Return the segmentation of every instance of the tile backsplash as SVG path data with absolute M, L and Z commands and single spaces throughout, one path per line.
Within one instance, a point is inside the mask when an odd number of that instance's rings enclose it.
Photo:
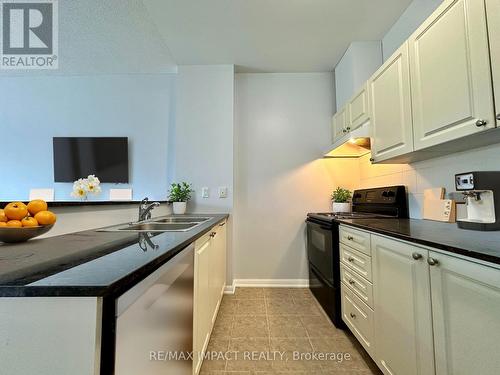
M 428 188 L 435 187 L 445 187 L 447 194 L 455 191 L 454 176 L 457 173 L 473 171 L 500 171 L 500 144 L 462 152 L 411 164 L 382 164 L 372 165 L 369 160 L 370 154 L 359 159 L 360 183 L 361 188 L 395 185 L 406 185 L 409 193 L 410 217 L 420 219 L 423 205 L 423 191 Z

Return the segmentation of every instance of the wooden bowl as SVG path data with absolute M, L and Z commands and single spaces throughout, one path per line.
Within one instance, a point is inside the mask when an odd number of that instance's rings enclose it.
M 24 242 L 41 235 L 50 231 L 53 225 L 45 225 L 47 226 L 27 227 L 18 228 L 4 227 L 0 227 L 0 242 L 9 243 L 15 243 Z

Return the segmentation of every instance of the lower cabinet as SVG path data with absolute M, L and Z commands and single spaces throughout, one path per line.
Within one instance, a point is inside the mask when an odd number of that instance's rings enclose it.
M 430 267 L 430 281 L 432 288 L 432 298 L 433 320 L 437 375 L 451 374 L 456 375 L 467 375 L 472 374 L 491 375 L 500 373 L 500 360 L 498 342 L 500 334 L 500 270 L 454 257 L 430 251 L 431 263 L 436 265 Z
M 376 347 L 375 361 L 385 374 L 422 375 L 428 375 L 434 373 L 430 291 L 429 278 L 429 267 L 426 261 L 427 251 L 404 243 L 377 236 L 372 235 L 372 255 L 374 294 L 374 309 L 376 313 L 374 323 Z
M 375 354 L 373 349 L 374 347 L 374 334 L 373 330 L 374 322 L 373 323 L 374 315 L 373 310 L 358 298 L 343 282 L 341 286 L 342 302 L 342 318 L 352 332 L 368 353 L 372 356 Z
M 498 339 L 500 332 L 500 266 L 480 263 L 475 260 L 447 254 L 376 234 L 371 234 L 371 256 L 373 299 L 372 310 L 360 297 L 348 283 L 352 280 L 357 283 L 356 278 L 347 276 L 344 269 L 342 288 L 342 313 L 344 321 L 377 364 L 385 375 L 468 375 L 472 374 L 493 375 L 499 374 L 500 362 Z
M 198 374 L 203 361 L 203 354 L 205 353 L 215 321 L 225 285 L 226 271 L 226 221 L 213 228 L 208 234 L 207 234 L 195 242 L 195 279 L 194 297 L 193 348 L 194 353 L 193 364 L 193 373 Z

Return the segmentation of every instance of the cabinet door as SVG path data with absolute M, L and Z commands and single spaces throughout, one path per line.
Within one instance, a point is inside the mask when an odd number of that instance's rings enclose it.
M 374 75 L 369 82 L 369 93 L 372 117 L 371 119 L 373 131 L 372 157 L 377 161 L 381 161 L 413 151 L 413 140 L 411 110 L 410 84 L 408 54 L 408 42 L 404 43 Z
M 370 119 L 369 108 L 368 91 L 366 83 L 362 89 L 350 102 L 348 106 L 349 110 L 349 119 L 348 130 L 354 130 L 365 123 Z
M 227 222 L 222 222 L 219 226 L 217 230 L 216 243 L 218 257 L 216 279 L 218 298 L 221 299 L 222 293 L 226 283 L 226 238 Z
M 486 0 L 489 35 L 491 62 L 493 77 L 493 82 L 496 104 L 495 102 L 497 126 L 500 126 L 500 0 Z
M 223 289 L 225 285 L 226 271 L 226 223 L 224 222 L 215 227 L 212 232 L 213 238 L 212 240 L 213 244 L 210 253 L 210 269 L 209 280 L 212 317 L 212 324 L 215 323 L 219 304 L 221 300 Z
M 438 261 L 437 265 L 430 267 L 435 348 L 436 356 L 436 370 L 438 375 L 467 375 L 471 374 L 492 375 L 499 373 L 500 365 L 500 359 L 498 345 L 498 339 L 500 332 L 500 270 L 439 253 L 430 252 L 430 257 Z
M 339 139 L 343 137 L 346 133 L 347 123 L 348 117 L 347 119 L 348 114 L 346 108 L 347 107 L 343 107 L 333 116 L 332 123 L 332 131 L 333 137 L 332 142 L 334 143 Z
M 446 0 L 417 30 L 410 38 L 410 59 L 412 91 L 414 141 L 415 151 L 496 127 L 494 116 L 490 65 L 489 60 L 488 41 L 484 1 L 470 0 Z
M 209 258 L 211 249 L 212 241 L 208 238 L 200 247 L 196 249 L 195 256 L 195 282 L 194 305 L 194 353 L 201 353 L 205 350 L 208 343 L 211 325 L 211 319 L 212 317 L 211 310 L 209 284 L 209 274 L 210 262 Z M 197 373 L 202 364 L 202 362 L 197 354 L 194 359 L 194 365 L 195 373 Z
M 432 325 L 431 320 L 431 302 L 429 280 L 429 267 L 425 260 L 427 251 L 416 247 L 375 235 L 372 235 L 373 270 L 374 274 L 373 286 L 374 294 L 376 362 L 385 374 L 394 375 L 430 375 L 434 373 Z

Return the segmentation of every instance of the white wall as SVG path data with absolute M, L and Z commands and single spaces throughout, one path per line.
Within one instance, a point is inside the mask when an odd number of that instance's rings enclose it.
M 335 88 L 337 109 L 342 107 L 362 86 L 382 64 L 382 50 L 380 41 L 366 41 L 362 42 L 355 42 L 351 43 L 341 60 L 335 68 Z
M 340 185 L 352 188 L 359 184 L 358 159 L 345 160 L 321 159 L 322 153 L 330 141 L 330 121 L 333 109 L 333 78 L 331 73 L 312 73 L 308 74 L 237 74 L 235 81 L 235 136 L 235 199 L 234 218 L 235 232 L 234 265 L 234 279 L 304 279 L 308 278 L 305 242 L 305 220 L 307 212 L 330 210 L 329 196 L 334 186 Z
M 234 69 L 232 65 L 218 65 L 216 66 L 179 66 L 177 84 L 177 99 L 175 133 L 174 170 L 173 175 L 175 181 L 187 181 L 192 183 L 196 192 L 192 200 L 189 204 L 190 209 L 199 212 L 229 212 L 233 205 L 233 146 L 234 98 Z M 218 186 L 225 186 L 229 188 L 229 196 L 225 199 L 218 199 L 217 190 Z M 210 197 L 206 199 L 201 198 L 201 187 L 210 187 Z
M 233 151 L 234 143 L 233 139 L 234 117 L 234 67 L 230 65 L 216 65 L 212 66 L 178 66 L 176 110 L 176 120 L 174 132 L 175 142 L 170 153 L 170 163 L 174 166 L 171 178 L 175 181 L 186 181 L 192 183 L 195 193 L 188 205 L 189 212 L 206 213 L 231 213 L 233 209 Z M 232 216 L 228 223 L 228 279 L 231 275 Z M 228 197 L 224 199 L 218 198 L 218 187 L 228 187 Z M 201 187 L 210 187 L 210 199 L 201 198 Z
M 55 199 L 59 201 L 75 200 L 70 195 L 72 183 L 54 183 L 52 137 L 78 137 L 117 136 L 129 138 L 129 184 L 104 184 L 101 196 L 90 198 L 96 200 L 109 200 L 109 187 L 132 187 L 135 201 L 147 196 L 152 199 L 165 200 L 168 186 L 167 145 L 169 141 L 169 125 L 174 119 L 175 74 L 116 74 L 112 75 L 96 75 L 22 76 L 0 77 L 0 125 L 2 144 L 0 163 L 0 201 L 27 200 L 31 188 L 55 188 Z
M 391 56 L 396 49 L 400 47 L 405 40 L 422 24 L 424 20 L 428 18 L 433 11 L 441 4 L 443 0 L 414 0 L 398 20 L 391 28 L 384 37 L 382 41 L 382 45 L 384 61 Z
M 410 217 L 420 219 L 423 205 L 423 193 L 424 189 L 436 187 L 445 187 L 447 192 L 455 192 L 454 175 L 458 173 L 474 171 L 500 171 L 500 166 L 498 162 L 498 156 L 500 152 L 500 145 L 493 145 L 487 147 L 463 152 L 407 165 L 371 165 L 368 155 L 360 159 L 360 188 L 402 184 L 408 187 L 409 195 Z

